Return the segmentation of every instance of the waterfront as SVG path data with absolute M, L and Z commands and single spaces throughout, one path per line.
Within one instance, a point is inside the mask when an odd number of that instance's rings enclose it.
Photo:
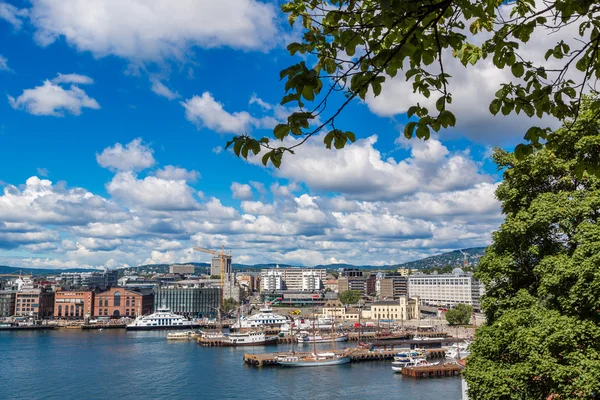
M 254 368 L 243 365 L 243 353 L 275 351 L 286 347 L 224 348 L 205 348 L 192 341 L 166 341 L 166 332 L 146 332 L 57 330 L 41 332 L 0 332 L 0 380 L 3 399 L 104 399 L 116 397 L 127 399 L 197 398 L 216 399 L 253 399 L 303 398 L 318 399 L 357 398 L 365 399 L 384 398 L 426 400 L 443 398 L 449 400 L 460 399 L 460 379 L 454 378 L 419 380 L 410 379 L 392 373 L 389 361 L 352 364 L 335 367 L 290 369 L 274 367 Z

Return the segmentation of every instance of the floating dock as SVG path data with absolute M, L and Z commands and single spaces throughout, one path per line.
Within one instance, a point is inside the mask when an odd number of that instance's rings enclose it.
M 406 367 L 402 368 L 402 375 L 404 376 L 416 378 L 429 378 L 446 377 L 459 376 L 461 372 L 462 368 L 460 365 L 454 363 L 452 364 L 430 365 L 419 366 L 411 367 Z

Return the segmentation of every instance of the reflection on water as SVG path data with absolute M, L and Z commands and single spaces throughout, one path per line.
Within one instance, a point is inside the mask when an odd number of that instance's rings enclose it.
M 0 399 L 156 399 L 160 398 L 249 399 L 309 398 L 314 399 L 373 399 L 460 400 L 460 380 L 456 378 L 421 380 L 408 379 L 392 373 L 389 361 L 373 362 L 318 368 L 287 368 L 267 367 L 260 369 L 246 366 L 243 362 L 243 353 L 281 351 L 290 346 L 278 346 L 235 348 L 204 348 L 191 341 L 166 341 L 166 331 L 146 332 L 127 332 L 123 330 L 87 331 L 61 330 L 45 332 L 0 332 Z

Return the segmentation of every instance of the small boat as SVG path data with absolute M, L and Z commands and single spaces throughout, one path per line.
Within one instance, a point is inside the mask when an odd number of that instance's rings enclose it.
M 308 367 L 325 366 L 338 365 L 350 363 L 351 360 L 349 356 L 341 354 L 337 354 L 330 352 L 332 353 L 314 353 L 308 356 L 302 356 L 288 355 L 277 357 L 276 362 L 279 365 L 289 367 Z
M 438 365 L 440 362 L 429 363 L 425 358 L 419 357 L 408 357 L 403 359 L 394 357 L 396 358 L 392 363 L 392 370 L 395 372 L 402 372 L 402 369 L 406 367 L 423 366 L 428 365 L 426 366 L 431 366 Z
M 167 336 L 167 340 L 188 340 L 196 338 L 198 335 L 198 333 L 194 331 L 187 331 L 183 332 L 178 332 L 168 333 Z

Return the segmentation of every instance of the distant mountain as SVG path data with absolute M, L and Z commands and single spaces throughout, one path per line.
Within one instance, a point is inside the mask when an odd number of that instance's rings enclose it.
M 55 269 L 33 268 L 27 268 L 4 266 L 0 265 L 0 274 L 14 274 L 18 275 L 20 272 L 24 275 L 52 275 L 59 274 L 63 272 L 88 272 L 99 271 L 99 269 L 87 269 L 83 268 L 67 269 Z
M 454 266 L 459 267 L 463 265 L 464 260 L 464 256 L 461 252 L 461 250 L 456 250 L 451 252 L 441 254 L 425 258 L 420 260 L 412 261 L 397 265 L 395 268 L 399 268 L 422 269 L 448 266 Z M 479 264 L 479 259 L 484 255 L 485 247 L 476 247 L 478 248 L 461 249 L 467 255 L 467 259 L 470 265 L 475 265 Z

